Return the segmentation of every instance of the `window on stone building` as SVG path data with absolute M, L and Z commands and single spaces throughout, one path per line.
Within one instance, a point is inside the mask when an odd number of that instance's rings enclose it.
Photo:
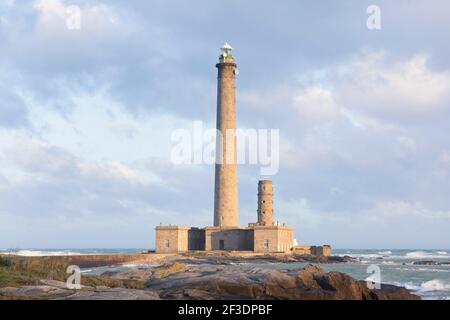
M 165 247 L 168 248 L 170 247 L 170 240 L 166 239 L 168 240 L 165 240 Z
M 269 240 L 264 240 L 263 243 L 263 247 L 266 249 L 270 248 L 269 247 Z

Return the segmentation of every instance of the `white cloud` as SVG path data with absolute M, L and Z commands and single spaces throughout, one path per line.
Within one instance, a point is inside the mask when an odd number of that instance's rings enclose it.
M 336 67 L 331 73 L 332 81 L 335 87 L 338 103 L 355 110 L 365 110 L 376 115 L 388 116 L 395 115 L 401 116 L 418 115 L 431 112 L 448 107 L 447 101 L 450 97 L 450 71 L 431 71 L 428 65 L 429 57 L 422 54 L 418 54 L 405 61 L 389 62 L 386 52 L 377 52 L 356 57 L 349 61 Z
M 362 215 L 368 222 L 372 222 L 395 225 L 414 225 L 421 226 L 418 224 L 422 221 L 436 223 L 439 221 L 450 223 L 450 211 L 434 210 L 430 209 L 420 202 L 396 201 L 388 201 L 386 202 L 380 202 L 373 207 L 368 209 L 362 210 Z
M 450 104 L 450 72 L 446 70 L 434 71 L 429 68 L 429 56 L 417 54 L 403 61 L 393 59 L 384 51 L 378 51 L 374 53 L 362 54 L 323 69 L 304 72 L 297 85 L 283 85 L 270 91 L 266 90 L 259 95 L 253 92 L 247 98 L 246 103 L 265 106 L 260 110 L 270 119 L 282 102 L 288 101 L 289 109 L 281 109 L 287 124 L 281 131 L 282 164 L 287 166 L 299 168 L 333 159 L 361 167 L 378 167 L 387 163 L 394 163 L 398 161 L 409 162 L 414 161 L 414 155 L 425 149 L 423 135 L 415 128 L 410 127 L 411 118 L 420 123 L 424 123 L 430 119 L 438 119 L 445 116 L 446 109 Z
M 306 117 L 307 120 L 316 121 L 325 121 L 329 120 L 332 121 L 337 119 L 339 115 L 339 109 L 334 99 L 333 94 L 330 90 L 327 90 L 318 86 L 313 86 L 302 90 L 294 95 L 293 100 L 294 108 L 299 112 L 301 117 Z
M 445 178 L 450 175 L 450 151 L 443 151 L 439 156 L 435 165 L 433 172 L 437 176 Z
M 307 133 L 301 143 L 294 141 L 283 135 L 280 140 L 280 164 L 284 169 L 289 168 L 304 168 L 325 158 L 332 152 L 332 147 L 327 139 L 322 136 L 324 135 L 318 132 Z
M 36 138 L 17 134 L 2 133 L 0 136 L 0 154 L 2 162 L 4 165 L 0 173 L 4 176 L 11 182 L 19 183 L 23 182 L 36 180 L 41 182 L 67 178 L 70 179 L 78 179 L 78 178 L 114 180 L 135 184 L 149 184 L 156 181 L 147 181 L 140 175 L 127 165 L 118 161 L 91 161 L 77 157 L 63 149 L 56 147 Z
M 430 57 L 423 54 L 417 54 L 404 61 L 390 61 L 389 56 L 384 50 L 373 53 L 361 54 L 347 61 L 329 67 L 321 71 L 314 71 L 301 77 L 301 90 L 292 88 L 291 93 L 294 109 L 309 120 L 336 121 L 341 117 L 345 118 L 352 124 L 361 128 L 369 127 L 381 129 L 388 129 L 393 127 L 395 122 L 400 123 L 407 121 L 412 116 L 419 116 L 436 113 L 450 106 L 450 74 L 449 70 L 439 71 L 430 70 L 429 63 Z M 321 76 L 317 77 L 318 72 Z
M 304 228 L 311 228 L 318 227 L 323 217 L 318 213 L 313 211 L 309 206 L 307 199 L 301 198 L 299 199 L 283 200 L 281 199 L 277 202 L 276 207 L 276 219 L 286 219 L 286 221 L 279 221 L 282 223 L 286 222 L 289 225 L 295 224 L 296 225 L 300 225 Z
M 0 217 L 0 243 L 35 245 L 45 235 L 49 245 L 56 239 L 68 245 L 124 245 L 124 239 L 153 239 L 151 228 L 160 221 L 187 224 L 194 218 L 200 226 L 211 221 L 213 173 L 211 167 L 176 167 L 167 162 L 171 129 L 191 126 L 187 120 L 200 118 L 211 123 L 215 120 L 215 64 L 222 34 L 232 37 L 241 71 L 238 82 L 238 121 L 246 127 L 281 128 L 281 171 L 274 179 L 280 200 L 276 202 L 278 218 L 296 227 L 301 242 L 318 243 L 328 241 L 336 245 L 355 245 L 354 238 L 361 239 L 360 246 L 396 245 L 417 239 L 416 244 L 442 244 L 447 232 L 449 156 L 450 145 L 446 137 L 450 113 L 448 48 L 445 44 L 449 24 L 442 9 L 444 1 L 438 6 L 416 6 L 404 15 L 404 8 L 392 6 L 390 13 L 399 15 L 389 32 L 378 33 L 379 42 L 359 31 L 352 16 L 358 12 L 334 6 L 331 20 L 327 15 L 329 5 L 314 4 L 306 14 L 300 1 L 296 10 L 278 11 L 284 9 L 267 1 L 256 14 L 251 5 L 239 4 L 239 10 L 225 4 L 193 3 L 168 8 L 164 2 L 132 1 L 86 1 L 82 0 L 22 1 L 7 0 L 0 3 L 0 135 Z M 255 173 L 240 167 L 240 206 L 254 208 Z M 67 6 L 80 5 L 82 19 L 80 31 L 66 28 Z M 407 234 L 400 224 L 388 225 L 391 218 L 395 221 L 405 220 L 414 232 Z M 302 27 L 318 21 L 328 21 L 309 31 Z M 371 221 L 364 213 L 378 214 L 378 224 Z M 265 19 L 274 12 L 282 13 L 283 19 Z M 370 53 L 353 54 L 364 48 L 376 48 Z M 330 33 L 336 19 L 345 22 Z M 426 234 L 418 238 L 421 227 L 426 227 Z M 378 51 L 379 46 L 387 47 L 389 51 Z M 425 218 L 429 214 L 440 222 Z M 424 36 L 417 42 L 417 32 Z M 410 220 L 408 210 L 415 212 Z M 403 32 L 405 24 L 411 32 Z M 195 215 L 186 215 L 186 208 Z

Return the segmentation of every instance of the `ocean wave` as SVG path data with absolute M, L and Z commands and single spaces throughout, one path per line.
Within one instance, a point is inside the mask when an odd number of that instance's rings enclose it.
M 418 294 L 420 295 L 437 291 L 450 291 L 450 283 L 444 280 L 440 279 L 434 279 L 429 281 L 423 282 L 419 285 L 411 282 L 402 283 L 398 282 L 392 282 L 393 285 L 405 287 L 407 289 L 413 291 Z
M 450 270 L 441 269 L 431 268 L 419 268 L 416 270 L 420 271 L 433 272 L 442 272 L 449 273 L 450 271 Z
M 421 284 L 421 290 L 426 291 L 424 292 L 433 291 L 450 291 L 450 283 L 440 279 L 435 279 L 428 281 Z
M 409 252 L 404 255 L 408 258 L 422 259 L 427 258 L 447 258 L 447 252 L 443 251 L 432 252 L 422 251 L 412 251 L 414 252 Z
M 424 268 L 406 267 L 398 267 L 394 269 L 396 270 L 403 271 L 413 271 L 418 272 L 416 271 L 429 272 L 436 272 L 449 273 L 450 271 L 449 269 L 445 270 L 447 269 L 428 268 Z
M 9 252 L 7 253 L 11 255 L 26 256 L 34 256 L 38 257 L 43 256 L 67 256 L 76 255 L 80 255 L 82 254 L 78 252 L 66 251 L 52 251 L 32 250 L 19 250 L 15 252 Z
M 368 264 L 372 263 L 372 261 L 361 259 L 358 261 L 363 264 Z
M 127 263 L 129 264 L 124 264 L 121 266 L 125 268 L 136 269 L 146 269 L 148 268 L 161 266 L 161 264 L 155 264 L 157 263 L 152 264 L 148 264 L 148 263 L 143 264 Z
M 392 255 L 392 251 L 388 250 L 389 251 L 382 251 L 378 252 L 378 254 L 383 255 Z
M 379 254 L 375 253 L 362 254 L 352 253 L 347 253 L 345 254 L 338 254 L 338 256 L 349 256 L 354 258 L 367 259 L 373 259 L 382 258 L 383 256 Z
M 397 265 L 399 264 L 393 261 L 389 261 L 389 260 L 387 261 L 382 261 L 381 264 L 384 265 Z

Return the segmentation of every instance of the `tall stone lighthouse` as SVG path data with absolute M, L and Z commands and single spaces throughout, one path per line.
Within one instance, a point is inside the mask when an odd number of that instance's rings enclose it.
M 214 210 L 214 226 L 219 227 L 234 227 L 238 226 L 238 186 L 237 167 L 236 144 L 236 85 L 235 80 L 237 72 L 237 67 L 232 52 L 232 47 L 226 42 L 221 51 L 219 62 L 215 65 L 218 69 L 217 104 L 217 123 L 216 127 L 217 131 L 216 146 L 215 183 Z
M 215 177 L 214 202 L 214 226 L 197 227 L 174 225 L 160 225 L 156 227 L 155 247 L 156 253 L 172 253 L 201 250 L 206 251 L 224 250 L 229 251 L 245 251 L 263 253 L 272 252 L 289 253 L 294 251 L 293 228 L 284 225 L 274 220 L 273 199 L 274 191 L 272 181 L 268 180 L 259 180 L 258 189 L 257 222 L 250 223 L 246 226 L 239 226 L 238 219 L 238 190 L 236 136 L 236 84 L 237 66 L 232 53 L 232 47 L 226 43 L 221 49 L 219 61 L 216 65 L 218 72 L 217 97 L 217 127 Z M 189 220 L 190 208 L 186 208 L 186 220 Z M 205 196 L 199 193 L 199 197 Z

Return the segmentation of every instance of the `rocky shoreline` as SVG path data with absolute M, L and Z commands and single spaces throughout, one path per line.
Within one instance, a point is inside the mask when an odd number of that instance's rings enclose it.
M 364 281 L 357 280 L 343 273 L 335 272 L 326 272 L 315 263 L 335 263 L 352 261 L 351 257 L 324 257 L 284 255 L 264 255 L 223 253 L 209 254 L 191 253 L 187 254 L 165 255 L 150 254 L 128 255 L 46 257 L 3 257 L 3 267 L 0 263 L 0 299 L 15 299 L 120 300 L 197 299 L 201 300 L 218 299 L 271 299 L 334 300 L 350 299 L 357 300 L 419 300 L 418 296 L 411 294 L 407 289 L 390 285 L 382 285 L 381 289 L 369 289 Z M 68 290 L 66 284 L 65 266 L 76 264 L 83 268 L 107 267 L 98 275 L 83 275 L 81 290 Z M 309 262 L 304 268 L 292 269 L 276 269 L 251 267 L 256 263 L 270 263 L 272 262 L 284 263 L 297 262 Z M 135 268 L 116 268 L 125 264 L 136 264 Z

